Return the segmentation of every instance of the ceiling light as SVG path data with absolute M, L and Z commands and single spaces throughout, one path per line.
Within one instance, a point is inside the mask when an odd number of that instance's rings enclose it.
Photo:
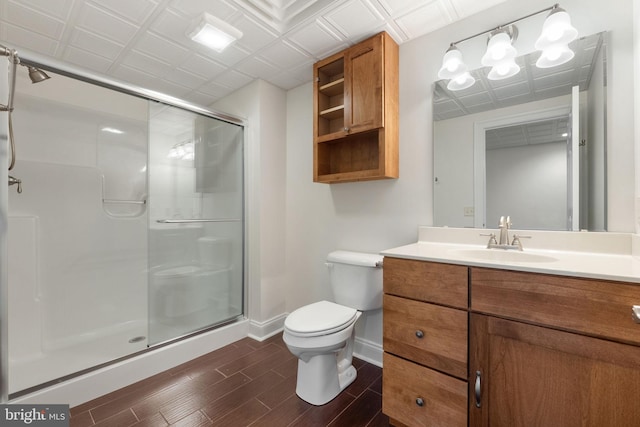
M 578 32 L 572 25 L 568 13 L 556 4 L 554 5 L 509 22 L 493 29 L 484 31 L 451 43 L 443 58 L 442 66 L 438 72 L 438 78 L 450 80 L 446 87 L 450 90 L 462 90 L 474 84 L 475 80 L 468 71 L 468 67 L 462 59 L 462 52 L 457 48 L 458 44 L 482 35 L 490 34 L 486 51 L 481 59 L 481 65 L 491 68 L 487 76 L 491 80 L 505 79 L 519 73 L 520 67 L 515 61 L 518 52 L 512 43 L 518 38 L 518 28 L 513 24 L 544 12 L 550 12 L 543 25 L 542 32 L 535 44 L 535 48 L 542 52 L 536 64 L 539 68 L 545 68 L 557 66 L 569 61 L 575 56 L 567 44 L 577 38 Z
M 557 5 L 556 4 L 546 19 L 543 25 L 542 33 L 535 43 L 535 48 L 539 50 L 543 50 L 551 46 L 551 45 L 562 44 L 566 45 L 577 38 L 578 32 L 571 24 L 571 20 L 568 13 Z
M 506 61 L 513 60 L 517 55 L 517 50 L 512 46 L 512 42 L 517 36 L 517 29 L 514 25 L 508 28 L 495 30 L 491 34 L 488 42 L 487 49 L 481 60 L 481 64 L 485 66 L 494 66 Z
M 536 61 L 536 66 L 540 68 L 549 68 L 563 64 L 571 60 L 574 56 L 574 52 L 568 47 L 568 43 L 576 39 L 578 34 L 577 30 L 571 25 L 570 15 L 556 4 L 544 22 L 542 32 L 535 44 L 535 48 L 542 51 L 540 58 Z
M 442 65 L 438 73 L 438 77 L 442 79 L 450 79 L 455 77 L 467 71 L 467 66 L 464 64 L 461 53 L 455 45 L 451 45 L 444 55 Z
M 228 45 L 241 38 L 243 34 L 238 30 L 225 22 L 205 12 L 188 33 L 189 37 L 193 40 L 205 46 L 218 52 L 222 52 Z

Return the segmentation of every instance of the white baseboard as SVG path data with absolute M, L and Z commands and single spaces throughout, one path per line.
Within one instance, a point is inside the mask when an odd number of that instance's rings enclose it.
M 354 356 L 365 361 L 375 365 L 382 368 L 382 360 L 383 350 L 382 345 L 374 342 L 356 337 L 354 344 Z
M 263 322 L 259 322 L 254 320 L 250 320 L 249 331 L 249 337 L 258 341 L 263 341 L 281 332 L 284 328 L 284 322 L 289 313 L 284 313 Z
M 249 325 L 249 320 L 243 320 L 239 322 L 197 335 L 102 368 L 35 392 L 9 401 L 9 403 L 44 404 L 68 404 L 73 407 L 179 365 L 239 340 L 247 336 Z

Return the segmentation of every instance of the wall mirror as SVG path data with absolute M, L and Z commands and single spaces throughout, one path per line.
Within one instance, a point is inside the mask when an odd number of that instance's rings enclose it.
M 435 82 L 433 99 L 434 141 L 434 226 L 496 228 L 501 215 L 510 215 L 516 229 L 605 231 L 607 222 L 606 189 L 606 33 L 600 33 L 574 40 L 570 45 L 576 56 L 567 63 L 554 68 L 541 69 L 534 66 L 540 52 L 535 52 L 516 58 L 522 70 L 515 76 L 502 80 L 487 79 L 489 68 L 482 68 L 471 71 L 477 82 L 466 90 L 450 91 L 445 80 Z

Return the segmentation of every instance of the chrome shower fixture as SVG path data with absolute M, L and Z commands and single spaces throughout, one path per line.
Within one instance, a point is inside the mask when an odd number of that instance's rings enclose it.
M 11 64 L 8 100 L 6 105 L 0 104 L 0 112 L 8 112 L 8 139 L 9 139 L 11 155 L 8 169 L 12 170 L 15 165 L 16 157 L 16 150 L 13 132 L 12 117 L 16 78 L 17 65 L 22 65 L 28 67 L 29 77 L 32 83 L 37 83 L 50 78 L 44 71 L 32 66 L 21 64 L 20 59 L 16 50 L 0 45 L 0 56 L 6 56 Z M 21 180 L 10 176 L 9 185 L 18 185 L 18 193 L 22 192 Z
M 46 80 L 50 78 L 45 72 L 39 69 L 32 66 L 26 66 L 28 67 L 28 71 L 29 77 L 32 83 L 38 83 L 42 81 Z

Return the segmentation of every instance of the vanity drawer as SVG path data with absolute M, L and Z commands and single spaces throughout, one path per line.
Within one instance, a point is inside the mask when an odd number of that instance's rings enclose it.
M 640 305 L 640 285 L 621 282 L 509 271 L 480 268 L 471 268 L 471 307 L 473 311 L 586 334 L 632 344 L 640 345 L 640 325 L 634 322 L 631 315 L 632 305 Z
M 383 270 L 384 292 L 389 294 L 466 309 L 468 305 L 468 268 L 463 266 L 385 257 Z
M 386 353 L 383 354 L 383 413 L 391 418 L 409 426 L 431 426 L 435 425 L 458 426 L 467 426 L 467 383 Z
M 384 294 L 383 305 L 383 347 L 385 351 L 450 374 L 463 379 L 467 378 L 467 362 L 468 312 Z

